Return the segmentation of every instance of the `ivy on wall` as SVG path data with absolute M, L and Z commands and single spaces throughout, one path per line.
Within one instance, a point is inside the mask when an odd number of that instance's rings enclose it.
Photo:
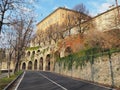
M 31 55 L 31 60 L 34 60 L 34 55 Z
M 77 69 L 80 65 L 81 69 L 83 66 L 86 66 L 86 62 L 90 62 L 91 65 L 95 63 L 94 62 L 95 58 L 105 55 L 111 55 L 111 54 L 116 52 L 120 52 L 120 48 L 118 49 L 114 49 L 103 51 L 100 50 L 100 48 L 90 48 L 88 49 L 79 51 L 79 52 L 71 54 L 65 57 L 61 58 L 57 58 L 57 63 L 58 61 L 59 65 L 64 64 L 64 68 L 68 68 L 70 70 L 71 69 L 73 64 L 75 64 L 75 66 Z
M 41 47 L 39 46 L 35 46 L 37 47 L 29 47 L 25 49 L 27 50 L 31 50 L 29 51 L 33 50 L 37 50 Z

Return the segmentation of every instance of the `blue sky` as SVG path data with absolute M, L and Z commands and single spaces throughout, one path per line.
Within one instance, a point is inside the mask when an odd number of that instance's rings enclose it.
M 115 5 L 115 0 L 37 0 L 40 2 L 36 4 L 35 5 L 37 16 L 37 22 L 41 21 L 43 19 L 56 9 L 56 8 L 61 7 L 65 7 L 71 9 L 76 5 L 82 3 L 84 4 L 89 11 L 89 13 L 93 16 L 98 15 L 96 14 L 101 13 L 109 9 L 109 6 L 114 5 Z M 118 1 L 120 5 L 120 0 L 118 0 Z

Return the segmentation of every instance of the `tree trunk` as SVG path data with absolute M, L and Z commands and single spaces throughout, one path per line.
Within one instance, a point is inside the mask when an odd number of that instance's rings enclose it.
M 9 54 L 8 63 L 8 78 L 10 78 L 10 63 L 12 56 L 12 54 Z
M 14 73 L 18 71 L 20 71 L 19 65 L 20 57 L 21 59 L 20 51 L 21 53 L 20 49 L 17 54 L 17 57 L 14 70 Z
M 10 61 L 8 59 L 8 78 L 10 78 Z

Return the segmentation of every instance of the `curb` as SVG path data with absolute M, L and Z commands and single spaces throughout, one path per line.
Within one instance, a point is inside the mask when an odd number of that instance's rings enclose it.
M 3 90 L 8 90 L 14 83 L 23 73 L 23 72 L 18 76 L 6 86 Z

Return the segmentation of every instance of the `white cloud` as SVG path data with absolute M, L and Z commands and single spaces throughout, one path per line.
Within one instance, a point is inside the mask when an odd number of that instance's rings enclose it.
M 34 0 L 29 0 L 29 4 L 30 2 L 31 4 L 34 3 Z
M 105 3 L 101 4 L 99 8 L 98 9 L 98 10 L 100 13 L 105 11 L 108 10 L 111 5 L 110 3 Z
M 56 6 L 52 9 L 55 10 L 60 6 Z
M 99 1 L 93 2 L 91 2 L 91 3 L 94 8 L 91 14 L 93 16 L 94 16 L 100 13 L 104 12 L 109 9 L 110 9 L 110 6 L 114 5 L 115 7 L 116 2 L 115 4 L 115 0 L 105 0 L 104 3 L 99 3 Z M 118 0 L 118 5 L 120 2 L 120 0 Z

